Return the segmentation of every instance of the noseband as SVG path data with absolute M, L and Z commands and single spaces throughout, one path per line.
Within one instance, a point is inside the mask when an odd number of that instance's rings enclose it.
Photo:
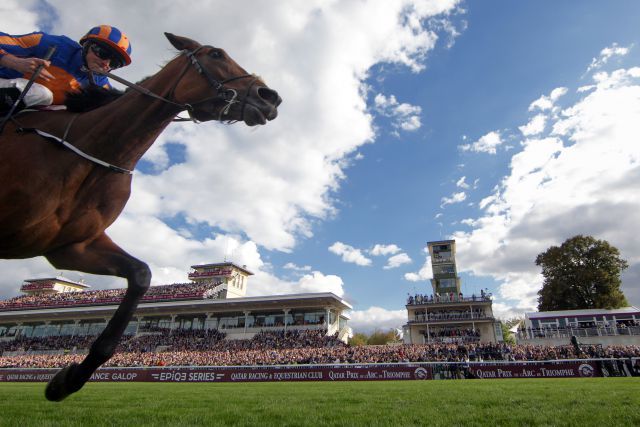
M 235 76 L 221 81 L 217 79 L 201 64 L 196 55 L 202 48 L 213 47 L 204 45 L 192 51 L 186 50 L 182 51 L 189 59 L 170 91 L 168 97 L 161 96 L 143 87 L 108 72 L 102 74 L 131 88 L 141 93 L 175 106 L 187 111 L 190 118 L 178 118 L 173 121 L 192 121 L 198 123 L 199 121 L 193 117 L 195 106 L 216 100 L 221 100 L 227 103 L 220 111 L 218 118 L 219 121 L 224 121 L 224 117 L 228 114 L 232 105 L 242 101 L 239 121 L 244 119 L 244 113 L 250 91 L 259 78 L 252 74 L 244 74 L 239 76 Z M 214 96 L 209 97 L 190 103 L 181 103 L 174 101 L 176 88 L 181 81 L 188 70 L 190 65 L 194 66 L 197 72 L 204 77 L 215 92 Z M 232 88 L 224 87 L 226 83 L 246 78 L 253 78 L 242 99 L 238 101 L 238 94 L 236 90 Z M 231 123 L 235 122 L 233 119 L 226 122 Z

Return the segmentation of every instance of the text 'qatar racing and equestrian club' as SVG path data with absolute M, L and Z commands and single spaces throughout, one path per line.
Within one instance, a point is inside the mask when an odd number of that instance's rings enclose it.
M 582 344 L 602 351 L 603 346 L 640 345 L 640 311 L 634 307 L 611 310 L 579 310 L 559 312 L 528 313 L 516 334 L 518 346 L 549 346 L 557 357 L 535 358 L 519 357 L 505 344 L 500 321 L 495 318 L 492 309 L 492 295 L 484 291 L 466 296 L 461 291 L 461 280 L 457 273 L 455 240 L 428 242 L 433 272 L 431 293 L 409 295 L 406 302 L 407 322 L 403 327 L 403 341 L 383 346 L 349 347 L 349 313 L 353 306 L 331 292 L 246 297 L 251 270 L 231 262 L 192 265 L 187 282 L 152 287 L 143 298 L 113 359 L 90 377 L 92 381 L 194 382 L 403 380 L 459 378 L 528 378 L 636 375 L 640 372 L 640 355 L 612 359 L 601 352 L 572 357 L 556 349 L 568 348 L 571 336 L 579 336 Z M 60 366 L 82 357 L 95 338 L 104 328 L 122 299 L 125 289 L 90 290 L 89 285 L 59 276 L 26 279 L 21 288 L 23 295 L 0 302 L 0 381 L 49 381 Z

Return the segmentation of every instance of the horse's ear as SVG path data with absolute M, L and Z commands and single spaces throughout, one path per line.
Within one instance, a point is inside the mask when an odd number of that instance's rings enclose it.
M 202 45 L 188 38 L 175 35 L 171 33 L 165 32 L 164 34 L 173 46 L 178 50 L 194 50 Z

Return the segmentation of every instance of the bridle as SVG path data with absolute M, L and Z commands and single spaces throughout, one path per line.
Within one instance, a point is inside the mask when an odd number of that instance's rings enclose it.
M 227 103 L 220 111 L 218 118 L 219 121 L 224 121 L 224 117 L 228 114 L 232 105 L 242 101 L 239 121 L 244 119 L 244 113 L 251 89 L 259 79 L 253 74 L 245 74 L 233 77 L 220 81 L 213 76 L 201 63 L 198 59 L 196 55 L 202 48 L 214 48 L 211 46 L 205 45 L 199 47 L 192 51 L 185 49 L 181 53 L 186 55 L 189 60 L 185 65 L 178 78 L 170 90 L 168 96 L 164 97 L 153 92 L 139 85 L 130 82 L 109 72 L 99 73 L 123 84 L 145 95 L 149 96 L 180 108 L 180 112 L 185 110 L 189 113 L 189 118 L 177 118 L 173 121 L 190 121 L 200 123 L 193 115 L 196 106 L 215 100 L 221 100 Z M 211 96 L 191 103 L 180 103 L 175 100 L 175 90 L 192 64 L 197 72 L 204 77 L 210 86 L 215 92 L 215 96 Z M 224 87 L 227 83 L 246 78 L 253 78 L 243 97 L 239 101 L 237 91 L 232 88 Z M 227 120 L 227 123 L 232 123 L 239 120 Z
M 190 104 L 185 104 L 192 120 L 197 121 L 192 117 L 193 107 L 216 99 L 221 99 L 226 102 L 226 106 L 220 110 L 218 120 L 222 121 L 224 116 L 228 114 L 232 105 L 239 102 L 238 98 L 238 94 L 236 90 L 231 88 L 226 88 L 224 85 L 229 82 L 246 78 L 253 78 L 248 86 L 244 95 L 241 100 L 240 120 L 244 120 L 244 112 L 250 92 L 252 88 L 258 80 L 258 77 L 253 74 L 246 74 L 229 78 L 222 81 L 221 82 L 214 78 L 208 70 L 204 68 L 195 55 L 201 49 L 208 46 L 201 46 L 193 51 L 183 50 L 192 64 L 200 75 L 203 75 L 209 84 L 216 92 L 216 96 L 203 99 Z M 180 77 L 176 82 L 170 94 L 171 96 L 188 68 L 188 64 L 184 69 Z
M 98 74 L 104 75 L 129 87 L 143 94 L 180 108 L 180 111 L 188 110 L 189 118 L 174 118 L 174 121 L 190 121 L 200 123 L 193 115 L 196 110 L 194 106 L 216 100 L 222 99 L 226 104 L 220 111 L 218 120 L 224 121 L 224 116 L 228 114 L 232 105 L 242 101 L 239 121 L 244 119 L 244 113 L 251 89 L 259 79 L 254 74 L 245 74 L 220 81 L 213 77 L 208 70 L 204 68 L 196 56 L 199 50 L 210 46 L 201 46 L 192 51 L 188 50 L 182 51 L 189 59 L 170 91 L 168 97 L 161 96 L 139 85 L 107 72 Z M 180 103 L 175 100 L 175 90 L 186 73 L 189 69 L 190 65 L 194 66 L 199 74 L 203 75 L 211 87 L 215 91 L 215 95 L 190 103 Z M 19 125 L 16 130 L 20 132 L 35 132 L 44 138 L 58 143 L 82 157 L 101 166 L 122 174 L 131 175 L 132 171 L 111 164 L 96 158 L 84 152 L 68 142 L 66 138 L 74 121 L 77 117 L 77 114 L 69 122 L 62 138 L 34 128 L 26 128 Z M 238 94 L 235 89 L 224 87 L 227 83 L 244 78 L 253 78 L 242 99 L 238 101 Z M 238 120 L 227 120 L 229 124 Z

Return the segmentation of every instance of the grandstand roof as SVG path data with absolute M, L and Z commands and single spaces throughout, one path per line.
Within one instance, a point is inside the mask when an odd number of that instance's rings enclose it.
M 46 281 L 53 281 L 65 283 L 74 285 L 75 286 L 85 288 L 89 288 L 90 286 L 84 283 L 71 280 L 61 276 L 55 276 L 57 277 L 43 278 L 39 278 L 25 279 L 24 282 L 33 283 L 41 282 Z
M 205 268 L 228 267 L 230 266 L 240 270 L 248 274 L 249 275 L 254 275 L 254 273 L 246 269 L 246 266 L 242 266 L 242 267 L 232 262 L 223 262 L 221 263 L 212 263 L 208 264 L 192 265 L 191 268 L 194 269 Z
M 179 315 L 183 313 L 206 312 L 223 312 L 252 311 L 287 308 L 291 309 L 311 307 L 337 307 L 343 310 L 351 310 L 352 306 L 346 301 L 330 292 L 323 293 L 309 293 L 236 298 L 232 299 L 201 299 L 181 301 L 142 302 L 135 313 L 140 316 L 161 315 L 169 313 Z M 0 311 L 0 322 L 23 321 L 40 321 L 45 320 L 68 319 L 75 317 L 110 317 L 117 307 L 117 303 L 109 305 L 87 305 L 75 307 L 71 306 L 50 308 L 22 310 Z
M 455 243 L 455 240 L 440 240 L 438 241 L 430 241 L 426 243 L 429 245 L 438 244 Z

